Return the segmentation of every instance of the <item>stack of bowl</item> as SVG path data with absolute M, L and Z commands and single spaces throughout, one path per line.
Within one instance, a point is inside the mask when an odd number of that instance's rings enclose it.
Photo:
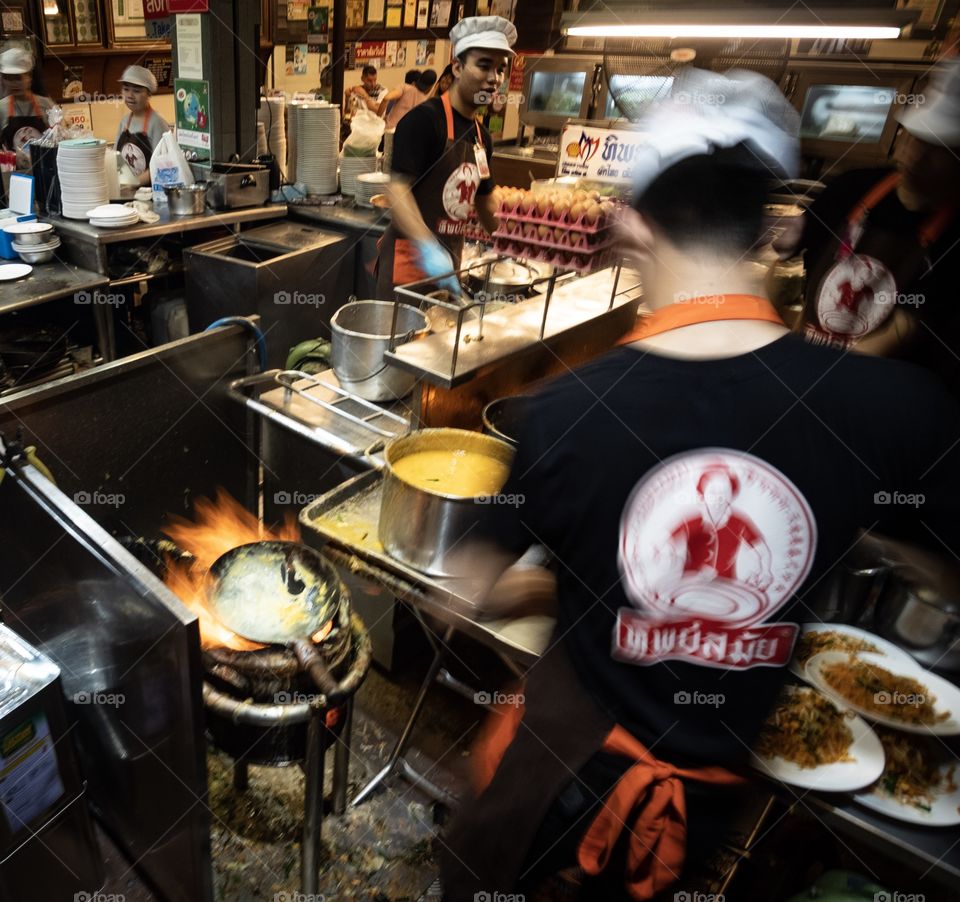
M 11 245 L 13 249 L 26 263 L 35 264 L 48 262 L 54 257 L 54 252 L 61 244 L 60 238 L 55 233 L 51 224 L 37 222 L 24 222 L 13 224 L 5 227 L 4 231 L 11 236 Z
M 356 175 L 356 187 L 355 200 L 358 205 L 368 207 L 372 206 L 371 200 L 374 195 L 385 193 L 387 184 L 391 181 L 389 174 L 374 172 Z

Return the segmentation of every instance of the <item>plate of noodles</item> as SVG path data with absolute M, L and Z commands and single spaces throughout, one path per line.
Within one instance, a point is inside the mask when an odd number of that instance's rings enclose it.
M 960 735 L 960 688 L 927 670 L 914 661 L 894 660 L 882 655 L 866 653 L 852 656 L 844 652 L 822 652 L 807 661 L 806 674 L 810 682 L 838 704 L 849 708 L 870 720 L 900 730 L 921 734 Z
M 954 826 L 960 824 L 960 764 L 936 737 L 921 736 L 877 726 L 876 731 L 885 751 L 885 766 L 880 779 L 872 786 L 853 797 L 859 804 L 885 815 L 904 821 L 930 826 Z
M 786 686 L 763 727 L 751 754 L 751 764 L 763 774 L 788 784 L 816 790 L 846 792 L 860 789 L 876 781 L 883 771 L 884 757 L 882 745 L 874 732 L 864 720 L 851 711 L 844 711 L 815 689 L 807 686 Z
M 789 666 L 791 671 L 802 679 L 806 679 L 805 664 L 816 654 L 831 651 L 846 652 L 850 654 L 875 653 L 897 660 L 905 660 L 909 662 L 913 660 L 907 652 L 890 642 L 865 630 L 844 624 L 828 623 L 808 623 L 803 625 Z

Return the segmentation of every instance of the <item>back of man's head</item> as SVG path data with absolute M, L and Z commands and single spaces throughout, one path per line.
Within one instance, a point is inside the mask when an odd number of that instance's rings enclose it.
M 415 84 L 419 78 L 421 74 L 420 70 L 413 69 L 407 71 L 405 75 L 405 84 Z
M 797 135 L 799 117 L 773 82 L 754 72 L 734 71 L 724 75 L 693 69 L 677 78 L 670 101 L 657 106 L 639 124 L 646 137 L 635 158 L 634 207 L 674 245 L 687 250 L 698 247 L 739 257 L 759 238 L 767 184 L 771 179 L 795 176 L 799 153 Z
M 769 173 L 758 166 L 756 158 L 746 146 L 741 144 L 688 158 L 673 165 L 656 177 L 634 204 L 638 212 L 653 225 L 678 249 L 690 251 L 700 248 L 725 256 L 740 257 L 750 250 L 761 234 Z

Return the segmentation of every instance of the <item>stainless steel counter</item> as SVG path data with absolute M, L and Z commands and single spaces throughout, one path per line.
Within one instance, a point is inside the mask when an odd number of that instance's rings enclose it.
M 3 291 L 0 300 L 0 314 L 33 306 L 104 286 L 108 283 L 107 276 L 56 260 L 47 263 L 34 265 L 32 273 L 25 278 L 3 284 Z
M 374 232 L 379 235 L 383 233 L 390 221 L 390 217 L 381 210 L 350 205 L 344 206 L 324 206 L 291 204 L 288 208 L 288 214 L 291 219 L 325 224 L 331 226 L 345 228 L 361 232 Z
M 143 222 L 126 228 L 114 229 L 104 229 L 95 227 L 85 220 L 77 220 L 56 216 L 44 216 L 42 220 L 52 223 L 61 235 L 104 245 L 135 241 L 209 228 L 224 227 L 285 217 L 287 213 L 287 205 L 277 204 L 224 211 L 208 211 L 203 214 L 188 216 L 171 216 L 167 210 L 162 211 L 159 222 L 149 224 Z

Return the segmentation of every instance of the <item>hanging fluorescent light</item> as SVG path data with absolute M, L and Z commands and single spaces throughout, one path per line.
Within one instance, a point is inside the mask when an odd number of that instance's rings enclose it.
M 673 24 L 659 25 L 638 23 L 583 26 L 572 26 L 565 29 L 567 35 L 587 37 L 650 38 L 788 39 L 808 39 L 886 40 L 899 38 L 901 31 L 900 27 L 880 26 L 755 25 L 687 24 Z
M 581 37 L 650 38 L 781 39 L 886 40 L 900 38 L 903 27 L 916 19 L 916 11 L 894 10 L 830 10 L 792 9 L 779 12 L 773 9 L 746 10 L 688 9 L 674 11 L 656 10 L 639 12 L 628 7 L 608 7 L 606 12 L 567 13 L 562 16 L 562 28 L 567 35 Z

